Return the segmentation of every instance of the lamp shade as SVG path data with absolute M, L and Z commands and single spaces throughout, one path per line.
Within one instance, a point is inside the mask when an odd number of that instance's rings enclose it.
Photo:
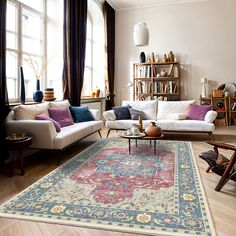
M 134 42 L 136 46 L 144 46 L 148 45 L 149 41 L 149 31 L 146 25 L 146 23 L 138 23 L 134 25 L 134 29 L 133 36 Z

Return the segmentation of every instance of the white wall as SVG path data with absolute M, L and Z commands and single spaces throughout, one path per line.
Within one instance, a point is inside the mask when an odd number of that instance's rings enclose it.
M 116 12 L 116 52 L 115 83 L 116 105 L 120 104 L 121 100 L 132 98 L 131 91 L 126 86 L 130 79 L 132 81 L 132 62 L 139 62 L 139 55 L 142 50 L 146 55 L 152 52 L 157 53 L 161 58 L 163 54 L 172 50 L 177 57 L 179 62 L 183 64 L 181 71 L 181 87 L 182 99 L 194 99 L 198 100 L 201 93 L 200 77 L 207 77 L 209 81 L 208 91 L 217 88 L 219 84 L 230 82 L 236 82 L 236 0 L 210 0 L 208 1 L 203 1 L 165 6 L 158 6 L 150 8 L 145 8 L 140 15 L 140 9 L 123 10 Z M 149 29 L 150 37 L 149 45 L 145 47 L 135 47 L 133 41 L 133 25 L 140 21 L 146 22 Z M 143 14 L 143 21 L 139 16 Z

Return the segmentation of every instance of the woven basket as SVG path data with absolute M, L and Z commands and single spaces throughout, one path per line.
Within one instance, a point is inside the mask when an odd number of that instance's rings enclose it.
M 212 95 L 214 97 L 223 97 L 223 90 L 213 90 Z

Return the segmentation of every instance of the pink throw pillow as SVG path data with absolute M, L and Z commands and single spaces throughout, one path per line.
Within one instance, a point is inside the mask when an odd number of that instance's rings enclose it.
M 61 127 L 69 126 L 74 124 L 73 119 L 70 112 L 69 107 L 64 107 L 60 108 L 50 108 L 48 109 L 49 115 L 51 118 L 59 123 Z
M 207 112 L 211 110 L 212 108 L 212 106 L 210 105 L 199 105 L 191 104 L 188 109 L 187 114 L 188 119 L 193 120 L 204 120 L 204 118 Z
M 57 132 L 60 132 L 61 131 L 61 127 L 59 123 L 51 118 L 47 116 L 44 114 L 40 114 L 35 117 L 37 121 L 38 120 L 47 120 L 51 121 L 54 125 L 55 128 Z

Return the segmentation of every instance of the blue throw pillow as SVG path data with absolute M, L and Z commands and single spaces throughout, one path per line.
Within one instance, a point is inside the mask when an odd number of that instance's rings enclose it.
M 111 108 L 113 109 L 116 116 L 117 121 L 118 120 L 122 120 L 131 119 L 130 113 L 129 110 L 129 106 L 119 106 Z
M 93 115 L 89 109 L 88 106 L 79 106 L 81 107 L 70 106 L 70 110 L 74 121 L 75 123 L 82 122 L 90 121 L 94 121 L 95 119 Z

